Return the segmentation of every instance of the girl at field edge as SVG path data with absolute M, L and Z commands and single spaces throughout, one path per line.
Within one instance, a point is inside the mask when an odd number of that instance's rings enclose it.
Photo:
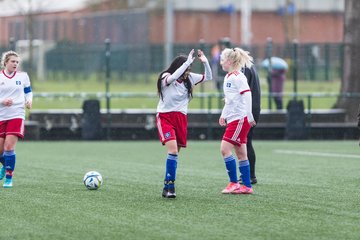
M 195 58 L 193 57 L 194 49 L 192 49 L 187 57 L 182 55 L 175 58 L 167 70 L 160 73 L 157 83 L 158 94 L 160 99 L 158 103 L 156 120 L 159 137 L 162 144 L 166 146 L 167 150 L 166 169 L 162 196 L 165 198 L 176 198 L 175 184 L 178 156 L 179 151 L 182 147 L 186 148 L 187 136 L 187 116 L 188 104 L 192 97 L 192 91 L 194 86 L 198 84 L 212 79 L 212 72 L 207 59 L 202 51 L 198 49 L 197 53 L 199 60 L 204 64 L 204 73 L 203 75 L 190 72 L 191 68 L 191 65 Z
M 9 51 L 2 54 L 1 65 L 3 69 L 0 74 L 0 152 L 0 163 L 3 165 L 0 170 L 0 180 L 6 177 L 3 186 L 5 188 L 11 188 L 13 185 L 12 178 L 15 167 L 16 158 L 15 149 L 18 139 L 24 137 L 25 106 L 29 109 L 32 107 L 32 93 L 29 76 L 24 72 L 17 72 L 17 67 L 18 69 L 20 59 L 18 54 L 13 51 Z
M 250 168 L 248 159 L 246 146 L 247 140 L 247 135 L 251 127 L 257 125 L 252 114 L 252 98 L 250 89 L 245 76 L 240 70 L 245 67 L 251 68 L 253 59 L 248 52 L 238 48 L 231 49 L 227 48 L 222 51 L 220 59 L 220 63 L 223 69 L 227 74 L 224 78 L 223 88 L 224 94 L 225 104 L 219 119 L 219 124 L 226 127 L 221 144 L 221 153 L 225 163 L 226 168 L 230 181 L 226 188 L 221 192 L 227 194 L 231 193 L 236 194 L 251 194 L 253 191 L 250 180 Z M 241 178 L 244 185 L 242 187 L 238 182 L 236 161 L 232 153 L 233 148 L 238 159 Z

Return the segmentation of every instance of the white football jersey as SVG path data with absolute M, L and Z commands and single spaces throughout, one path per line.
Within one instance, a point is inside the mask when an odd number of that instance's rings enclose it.
M 242 119 L 247 116 L 249 117 L 249 121 L 253 120 L 251 112 L 251 95 L 250 98 L 245 97 L 245 93 L 246 94 L 251 94 L 247 80 L 244 74 L 240 71 L 236 71 L 227 74 L 224 79 L 223 89 L 224 93 L 225 104 L 222 112 L 221 117 L 225 119 L 227 123 L 229 123 L 235 120 Z
M 179 79 L 174 81 L 169 84 L 167 82 L 168 77 L 171 76 L 170 73 L 165 73 L 161 76 L 163 77 L 162 84 L 162 89 L 163 99 L 159 100 L 157 108 L 157 112 L 163 113 L 166 112 L 182 112 L 183 114 L 187 114 L 188 106 L 189 101 L 191 100 L 188 96 L 188 91 L 183 81 Z M 193 73 L 192 72 L 189 74 L 189 78 L 192 85 L 193 86 L 204 81 L 212 80 L 212 75 L 210 67 L 208 62 L 204 63 L 205 69 L 205 75 Z
M 28 74 L 25 72 L 14 72 L 13 75 L 9 76 L 2 70 L 0 73 L 0 121 L 12 119 L 16 118 L 20 118 L 25 119 L 25 98 L 32 100 L 32 94 L 30 80 Z M 1 103 L 8 98 L 12 99 L 13 103 L 11 106 L 5 106 Z

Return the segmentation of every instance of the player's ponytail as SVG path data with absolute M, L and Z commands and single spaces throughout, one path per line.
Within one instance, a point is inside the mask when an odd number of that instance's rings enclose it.
M 237 54 L 236 58 L 240 60 L 239 61 L 240 68 L 249 67 L 250 69 L 253 64 L 253 58 L 248 51 L 246 51 L 240 48 L 235 48 L 236 56 Z
M 184 82 L 186 89 L 187 87 L 188 93 L 188 98 L 191 99 L 192 99 L 193 95 L 193 85 L 192 85 L 190 80 L 188 76 L 185 80 L 184 78 Z
M 157 92 L 160 99 L 163 100 L 162 87 L 162 79 L 165 77 L 162 77 L 162 76 L 164 72 L 163 72 L 159 75 L 157 83 Z
M 233 69 L 241 69 L 245 67 L 246 67 L 250 68 L 253 64 L 253 58 L 248 51 L 246 51 L 240 48 L 235 48 L 229 49 L 231 48 L 227 48 L 222 51 L 221 56 L 222 59 L 225 59 L 230 61 Z

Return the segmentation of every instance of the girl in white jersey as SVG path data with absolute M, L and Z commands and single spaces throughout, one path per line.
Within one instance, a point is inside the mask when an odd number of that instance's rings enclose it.
M 159 76 L 157 84 L 158 92 L 160 99 L 157 108 L 157 112 L 156 121 L 160 140 L 167 148 L 166 173 L 165 172 L 164 186 L 162 196 L 166 198 L 175 198 L 176 196 L 174 183 L 175 183 L 178 156 L 181 147 L 186 147 L 187 135 L 187 114 L 188 104 L 192 97 L 192 88 L 199 83 L 212 79 L 212 73 L 207 59 L 201 50 L 198 50 L 198 57 L 204 66 L 204 74 L 197 74 L 190 72 L 191 65 L 194 60 L 194 49 L 192 49 L 187 57 L 185 56 L 179 56 L 175 58 L 168 69 L 162 72 Z
M 0 170 L 0 180 L 6 177 L 3 185 L 4 189 L 13 187 L 12 178 L 16 160 L 15 149 L 18 138 L 24 138 L 25 107 L 29 109 L 32 107 L 32 94 L 30 82 L 28 75 L 24 72 L 17 72 L 20 59 L 18 53 L 11 51 L 9 51 L 2 54 L 1 65 L 3 69 L 0 73 L 0 161 L 3 165 Z
M 248 54 L 250 53 L 239 48 L 232 48 L 234 49 L 225 48 L 221 54 L 220 63 L 223 69 L 227 74 L 224 79 L 223 89 L 224 93 L 225 103 L 222 113 L 219 119 L 219 124 L 226 127 L 221 144 L 221 153 L 223 157 L 230 181 L 226 188 L 221 192 L 227 194 L 231 193 L 236 194 L 251 194 L 253 191 L 250 180 L 250 168 L 246 150 L 247 135 L 251 127 L 256 125 L 252 113 L 252 101 L 251 92 L 245 76 L 241 71 L 242 68 L 247 67 L 251 67 L 253 58 Z M 244 185 L 242 186 L 238 183 L 236 161 L 232 153 L 233 148 L 239 163 L 239 168 L 242 181 Z

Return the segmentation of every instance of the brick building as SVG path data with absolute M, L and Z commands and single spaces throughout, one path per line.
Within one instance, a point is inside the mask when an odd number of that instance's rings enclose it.
M 10 37 L 17 40 L 29 38 L 28 26 L 29 16 L 32 17 L 34 29 L 33 39 L 40 39 L 57 42 L 62 41 L 84 44 L 101 44 L 105 38 L 111 38 L 113 43 L 126 44 L 160 44 L 164 43 L 165 20 L 164 22 L 164 0 L 134 1 L 119 1 L 128 3 L 120 6 L 111 3 L 115 1 L 99 1 L 98 5 L 87 5 L 87 0 L 79 0 L 75 1 L 65 0 L 56 3 L 46 3 L 54 1 L 44 1 L 43 8 L 33 8 L 31 16 L 26 9 L 21 11 L 8 0 L 0 1 L 0 8 L 5 9 L 0 15 L 0 46 L 8 45 Z M 311 1 L 294 1 L 297 8 L 289 11 L 288 6 L 284 5 L 289 1 L 273 0 L 257 0 L 251 2 L 250 28 L 251 32 L 250 44 L 264 44 L 267 37 L 272 37 L 274 42 L 281 44 L 294 39 L 298 39 L 300 43 L 315 43 L 319 42 L 336 43 L 341 42 L 343 37 L 343 1 L 326 1 L 327 3 L 316 4 Z M 223 1 L 203 0 L 201 1 L 174 1 L 174 42 L 182 44 L 198 42 L 201 38 L 209 43 L 217 42 L 219 38 L 226 36 L 231 37 L 234 43 L 243 43 L 241 29 L 243 18 L 241 1 Z M 13 11 L 8 8 L 11 3 Z

